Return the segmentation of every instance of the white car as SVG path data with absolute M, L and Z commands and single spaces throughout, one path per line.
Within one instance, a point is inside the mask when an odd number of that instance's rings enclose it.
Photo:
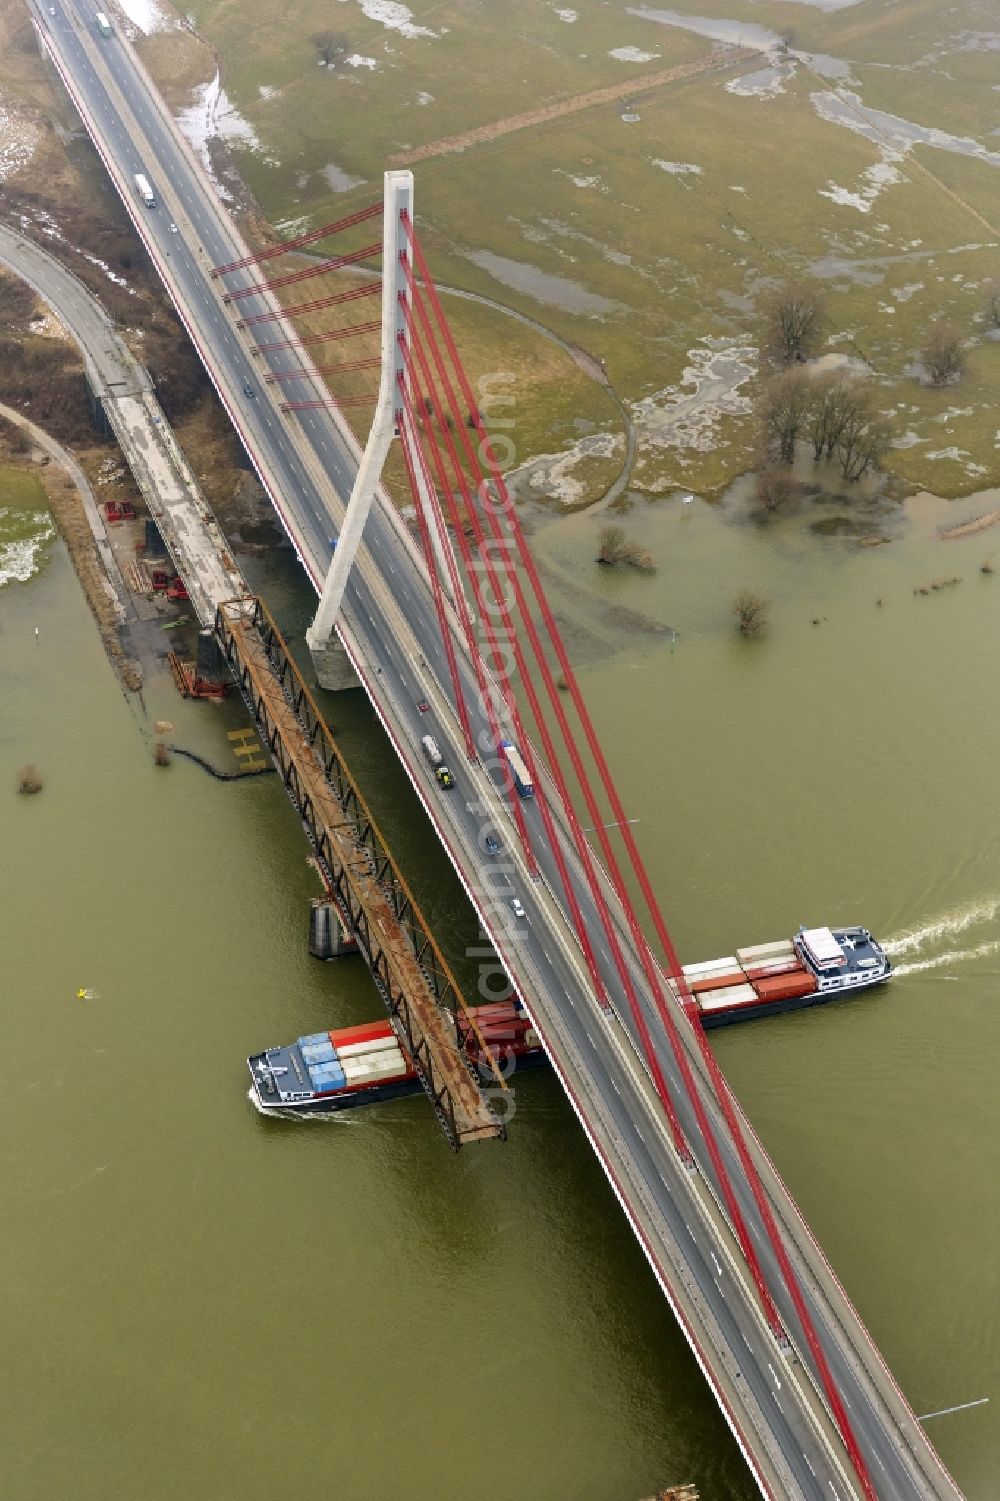
M 178 228 L 175 222 L 170 222 L 169 229 L 171 233 L 178 233 Z
M 514 913 L 515 917 L 522 920 L 526 918 L 525 910 L 520 900 L 516 897 L 511 900 L 511 907 Z

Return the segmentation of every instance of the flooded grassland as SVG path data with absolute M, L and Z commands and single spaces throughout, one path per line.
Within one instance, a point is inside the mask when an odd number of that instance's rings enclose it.
M 671 9 L 620 3 L 566 7 L 516 0 L 499 14 L 459 7 L 353 5 L 338 14 L 345 54 L 334 67 L 318 67 L 305 18 L 293 6 L 281 25 L 203 0 L 195 15 L 221 57 L 229 102 L 253 125 L 252 136 L 228 131 L 234 161 L 272 221 L 301 229 L 370 201 L 385 161 L 515 117 L 524 121 L 508 133 L 423 158 L 416 165 L 421 226 L 439 279 L 525 313 L 594 356 L 634 415 L 639 445 L 632 485 L 651 495 L 679 486 L 713 496 L 753 461 L 752 399 L 758 389 L 762 294 L 789 276 L 812 275 L 826 290 L 827 315 L 821 347 L 861 360 L 900 439 L 888 465 L 905 486 L 966 494 L 995 478 L 1000 351 L 981 319 L 985 287 L 995 274 L 999 156 L 995 138 L 995 18 L 985 0 L 965 0 L 947 9 L 880 4 L 789 7 L 779 1 L 755 6 L 752 26 L 733 3 Z M 521 458 L 552 454 L 549 494 L 574 503 L 610 482 L 608 463 L 595 468 L 594 435 L 621 443 L 618 413 L 589 397 L 576 415 L 593 426 L 574 430 L 560 384 L 530 380 L 533 356 L 517 347 L 524 332 L 495 311 L 484 328 L 499 366 L 521 374 Z M 534 124 L 531 111 L 617 83 L 710 62 L 713 48 L 735 44 L 746 58 L 614 102 Z M 936 392 L 921 384 L 914 363 L 931 320 L 953 319 L 968 341 L 968 375 L 959 387 Z M 519 66 L 500 70 L 482 64 L 515 44 Z M 695 424 L 674 420 L 693 405 Z

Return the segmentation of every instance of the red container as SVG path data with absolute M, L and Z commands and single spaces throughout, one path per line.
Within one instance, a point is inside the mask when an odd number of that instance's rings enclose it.
M 471 1008 L 471 1014 L 481 1023 L 498 1019 L 512 1018 L 524 1014 L 517 1011 L 512 1002 L 494 1003 Z
M 459 1022 L 463 1025 L 471 1025 L 473 1019 L 480 1027 L 501 1024 L 509 1024 L 528 1025 L 528 1020 L 523 1012 L 516 1011 L 513 1006 L 494 1009 L 478 1008 L 473 1009 L 470 1016 L 459 1014 Z
M 745 969 L 745 976 L 751 981 L 781 975 L 802 972 L 803 967 L 797 957 L 792 956 L 787 959 L 774 961 Z
M 371 1040 L 379 1037 L 396 1038 L 391 1026 L 387 1020 L 380 1020 L 342 1029 L 330 1031 L 328 1035 L 334 1047 Z
M 498 1024 L 493 1026 L 480 1028 L 480 1034 L 486 1042 L 497 1041 L 502 1042 L 514 1040 L 523 1036 L 528 1028 L 522 1026 Z M 474 1038 L 477 1034 L 473 1033 L 469 1034 Z
M 814 975 L 804 970 L 793 974 L 774 976 L 757 981 L 754 988 L 762 1001 L 773 1001 L 799 998 L 812 993 L 817 989 L 817 982 Z
M 688 981 L 690 988 L 701 993 L 743 984 L 747 977 L 741 969 L 730 973 L 716 975 L 706 978 L 693 978 Z

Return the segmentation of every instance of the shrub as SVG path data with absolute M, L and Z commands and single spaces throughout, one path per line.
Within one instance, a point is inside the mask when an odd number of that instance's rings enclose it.
M 931 325 L 922 353 L 922 362 L 932 385 L 939 386 L 959 378 L 964 370 L 965 362 L 961 335 L 954 325 L 940 320 Z
M 732 606 L 740 634 L 747 638 L 759 635 L 766 625 L 768 601 L 751 589 L 742 589 L 737 596 Z

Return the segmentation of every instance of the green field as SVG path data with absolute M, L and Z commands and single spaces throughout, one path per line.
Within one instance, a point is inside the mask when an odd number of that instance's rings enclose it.
M 931 0 L 868 0 L 834 11 L 777 0 L 752 6 L 753 25 L 788 33 L 798 60 L 778 78 L 754 78 L 760 59 L 640 94 L 630 124 L 612 102 L 416 164 L 418 222 L 438 280 L 517 308 L 606 363 L 614 388 L 635 410 L 640 442 L 633 486 L 655 495 L 679 486 L 713 496 L 751 462 L 761 293 L 785 277 L 815 274 L 827 290 L 829 350 L 863 357 L 902 442 L 889 461 L 904 484 L 956 495 L 997 482 L 999 473 L 1000 343 L 984 340 L 980 316 L 985 284 L 1000 275 L 1000 158 L 968 155 L 995 149 L 997 20 L 986 0 L 959 0 L 945 11 Z M 193 15 L 220 58 L 224 88 L 261 143 L 236 155 L 241 173 L 272 222 L 317 224 L 372 200 L 389 156 L 574 95 L 708 56 L 711 39 L 634 13 L 620 0 L 412 2 L 408 11 L 373 0 L 334 0 L 319 9 L 296 0 L 276 11 L 241 0 L 199 0 Z M 582 432 L 622 432 L 614 403 L 562 351 L 498 313 L 453 301 L 447 304 L 476 371 L 514 371 L 520 457 L 570 449 Z M 949 317 L 969 336 L 968 374 L 957 387 L 932 392 L 918 381 L 913 365 L 930 320 Z M 829 117 L 832 109 L 851 114 L 856 96 L 868 108 L 971 141 L 950 149 L 898 139 L 880 122 L 875 139 Z M 743 350 L 742 382 L 695 406 L 693 421 L 675 422 L 674 404 L 698 391 L 682 377 L 729 350 Z M 354 63 L 319 68 L 312 36 L 332 31 Z M 619 466 L 612 458 L 581 460 L 587 494 L 600 494 Z M 747 17 L 738 0 L 679 5 L 691 15 Z M 371 18 L 388 14 L 404 31 Z

